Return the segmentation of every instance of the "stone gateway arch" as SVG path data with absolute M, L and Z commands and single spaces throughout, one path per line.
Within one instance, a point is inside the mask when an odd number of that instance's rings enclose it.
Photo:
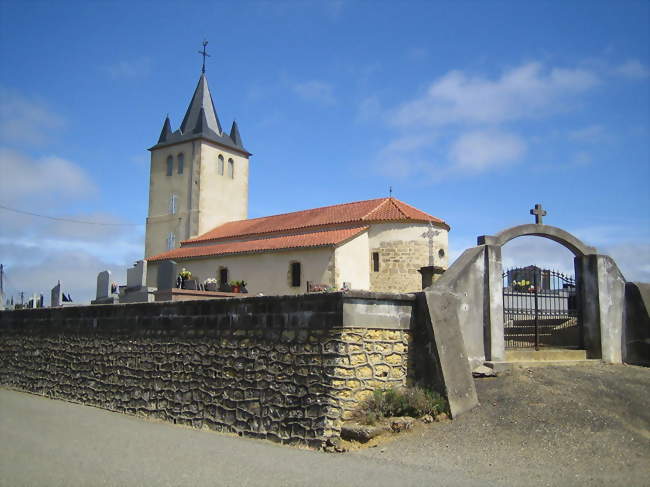
M 552 240 L 564 246 L 573 253 L 577 292 L 576 299 L 581 310 L 582 320 L 580 343 L 584 346 L 587 358 L 598 359 L 608 363 L 621 363 L 623 359 L 623 337 L 625 298 L 625 280 L 612 258 L 598 253 L 596 249 L 585 244 L 572 234 L 560 228 L 543 224 L 541 218 L 545 213 L 539 204 L 532 212 L 538 223 L 520 225 L 503 230 L 495 235 L 478 237 L 477 246 L 467 249 L 432 286 L 425 290 L 428 303 L 443 303 L 443 306 L 429 306 L 431 318 L 435 328 L 453 327 L 461 330 L 467 356 L 472 369 L 486 362 L 502 362 L 506 360 L 504 335 L 503 272 L 501 247 L 512 240 L 524 236 L 535 236 Z

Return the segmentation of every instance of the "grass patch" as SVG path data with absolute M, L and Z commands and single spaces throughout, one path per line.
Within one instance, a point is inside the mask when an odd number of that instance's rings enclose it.
M 357 414 L 357 420 L 362 423 L 373 425 L 385 417 L 409 416 L 418 418 L 428 414 L 434 416 L 447 410 L 447 402 L 445 398 L 436 392 L 418 387 L 403 387 L 399 388 L 380 389 L 373 391 L 372 395 L 361 404 Z

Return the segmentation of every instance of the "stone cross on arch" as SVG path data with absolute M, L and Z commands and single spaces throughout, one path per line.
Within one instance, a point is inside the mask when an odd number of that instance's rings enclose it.
M 431 221 L 429 221 L 429 226 L 428 230 L 421 235 L 424 238 L 428 238 L 429 254 L 429 261 L 428 266 L 434 266 L 433 241 L 434 237 L 438 235 L 440 232 L 439 230 L 435 230 Z
M 540 225 L 543 224 L 543 216 L 547 216 L 547 211 L 543 209 L 542 205 L 540 204 L 535 204 L 535 208 L 530 210 L 530 214 L 535 216 L 535 223 Z

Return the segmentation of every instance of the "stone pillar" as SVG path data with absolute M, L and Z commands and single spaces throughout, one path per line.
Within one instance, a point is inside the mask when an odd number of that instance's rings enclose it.
M 608 256 L 591 254 L 575 258 L 576 281 L 578 286 L 582 317 L 584 345 L 587 351 L 588 358 L 598 358 L 608 363 L 622 363 L 623 334 L 625 292 L 625 281 L 614 261 Z
M 417 271 L 422 275 L 422 288 L 423 290 L 431 286 L 434 281 L 441 275 L 445 272 L 445 268 L 438 266 L 424 266 Z
M 602 355 L 600 336 L 600 318 L 598 292 L 597 263 L 594 255 L 581 256 L 574 259 L 576 279 L 582 324 L 582 343 L 587 353 L 587 358 L 601 359 Z
M 485 306 L 484 339 L 486 359 L 493 361 L 501 361 L 505 359 L 504 324 L 503 317 L 504 312 L 503 305 L 503 297 L 502 260 L 501 247 L 494 245 L 485 245 L 485 281 L 487 287 L 485 297 Z

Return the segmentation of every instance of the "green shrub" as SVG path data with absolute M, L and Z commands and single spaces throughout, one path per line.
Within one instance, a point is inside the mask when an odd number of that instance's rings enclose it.
M 428 414 L 435 415 L 447 410 L 447 401 L 436 392 L 418 387 L 404 387 L 398 388 L 380 389 L 373 391 L 373 395 L 362 403 L 357 416 L 360 421 L 369 424 L 374 424 L 383 417 L 404 416 L 420 417 Z

